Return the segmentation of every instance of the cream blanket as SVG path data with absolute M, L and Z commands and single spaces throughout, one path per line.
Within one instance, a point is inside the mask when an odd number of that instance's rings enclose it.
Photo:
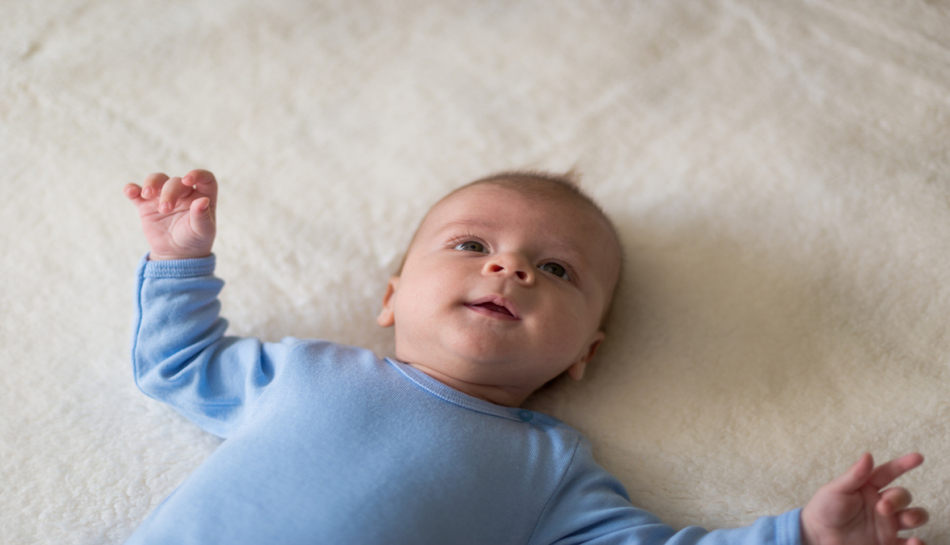
M 0 6 L 0 381 L 0 543 L 118 544 L 219 444 L 172 411 L 136 391 L 128 357 L 134 267 L 146 248 L 134 210 L 120 190 L 155 170 L 178 175 L 196 166 L 214 170 L 221 182 L 217 273 L 228 281 L 222 300 L 234 333 L 276 340 L 286 335 L 321 337 L 391 353 L 391 333 L 373 323 L 386 280 L 427 206 L 461 183 L 502 168 L 574 168 L 620 227 L 628 262 L 606 343 L 584 382 L 556 384 L 529 403 L 566 421 L 591 437 L 600 461 L 623 480 L 635 502 L 675 525 L 734 526 L 803 505 L 818 486 L 844 470 L 866 449 L 882 460 L 915 449 L 929 457 L 924 467 L 901 480 L 935 519 L 920 535 L 939 545 L 950 538 L 950 246 L 950 7 L 942 1 L 511 1 L 234 1 L 6 0 Z

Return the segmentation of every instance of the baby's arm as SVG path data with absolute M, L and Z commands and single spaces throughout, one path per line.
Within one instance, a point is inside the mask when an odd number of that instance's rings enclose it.
M 215 235 L 215 216 L 217 192 L 217 183 L 212 173 L 202 170 L 193 170 L 181 178 L 169 178 L 166 174 L 158 173 L 149 175 L 141 187 L 135 184 L 125 185 L 124 193 L 137 207 L 145 236 L 151 250 L 149 260 L 168 260 L 206 257 L 210 255 Z
M 169 178 L 163 174 L 151 174 L 141 188 L 131 183 L 124 188 L 125 195 L 136 205 L 152 253 L 138 267 L 136 306 L 132 352 L 133 370 L 137 386 L 146 394 L 170 405 L 207 431 L 226 438 L 243 423 L 247 414 L 253 411 L 263 391 L 279 372 L 291 344 L 284 343 L 263 343 L 256 339 L 224 336 L 228 324 L 220 315 L 218 296 L 225 282 L 213 275 L 215 260 L 210 254 L 215 232 L 214 215 L 217 187 L 213 174 L 195 169 L 182 178 Z
M 923 545 L 923 541 L 917 538 L 903 539 L 897 536 L 897 531 L 918 528 L 928 521 L 928 512 L 920 507 L 910 508 L 911 496 L 907 489 L 900 487 L 881 490 L 903 474 L 919 466 L 924 458 L 918 453 L 911 453 L 874 468 L 873 460 L 870 454 L 864 454 L 859 461 L 845 473 L 821 488 L 803 509 L 801 517 L 803 545 Z
M 678 531 L 650 513 L 633 506 L 626 491 L 619 481 L 595 462 L 588 441 L 582 439 L 578 443 L 554 494 L 548 499 L 529 544 L 572 543 L 650 545 L 800 545 L 800 510 L 793 510 L 778 516 L 763 516 L 748 527 L 708 531 L 694 525 Z
M 918 454 L 909 454 L 874 469 L 871 457 L 868 453 L 844 475 L 821 488 L 803 510 L 797 509 L 775 517 L 763 516 L 749 527 L 708 531 L 698 527 L 690 527 L 676 531 L 653 515 L 634 507 L 619 481 L 596 464 L 586 441 L 582 440 L 578 445 L 557 490 L 548 502 L 530 543 L 625 543 L 646 545 L 924 545 L 919 538 L 902 539 L 897 537 L 897 531 L 921 527 L 928 519 L 927 511 L 920 508 L 909 508 L 910 494 L 902 488 L 881 489 L 904 473 L 920 465 L 924 459 Z

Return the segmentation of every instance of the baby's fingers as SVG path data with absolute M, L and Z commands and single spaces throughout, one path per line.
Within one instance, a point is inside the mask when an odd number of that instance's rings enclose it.
M 141 200 L 141 194 L 142 188 L 136 184 L 130 183 L 123 186 L 123 192 L 125 196 L 129 199 L 133 201 Z
M 898 514 L 898 522 L 901 530 L 909 530 L 918 528 L 926 524 L 929 520 L 929 513 L 923 508 L 916 507 L 904 510 Z
M 172 212 L 180 198 L 186 196 L 192 192 L 191 187 L 183 185 L 180 178 L 175 177 L 170 179 L 162 186 L 158 209 L 161 214 Z
M 912 499 L 910 492 L 904 488 L 896 487 L 884 491 L 876 507 L 879 513 L 885 516 L 888 516 L 903 510 L 910 506 Z
M 215 234 L 215 221 L 210 208 L 210 199 L 203 197 L 192 202 L 190 206 L 191 224 L 192 228 L 196 234 L 200 236 L 213 238 Z
M 187 186 L 192 187 L 200 194 L 209 198 L 209 201 L 213 207 L 216 201 L 217 189 L 217 182 L 214 175 L 210 172 L 205 170 L 195 169 L 186 174 L 182 179 L 182 183 Z
M 890 461 L 874 469 L 869 479 L 869 483 L 878 490 L 886 486 L 905 473 L 919 466 L 923 463 L 924 459 L 922 455 L 918 453 L 911 453 Z
M 160 194 L 163 186 L 169 177 L 163 173 L 154 173 L 147 176 L 142 186 L 141 197 L 144 199 L 152 199 Z

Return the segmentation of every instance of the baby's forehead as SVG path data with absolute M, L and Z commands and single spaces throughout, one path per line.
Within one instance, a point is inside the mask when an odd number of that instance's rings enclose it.
M 503 202 L 508 207 L 529 210 L 541 210 L 553 213 L 555 208 L 564 207 L 575 208 L 580 211 L 583 207 L 582 203 L 552 189 L 544 189 L 536 188 L 526 184 L 519 184 L 514 186 L 499 184 L 494 181 L 464 186 L 448 194 L 431 207 L 427 213 L 427 218 L 435 213 L 442 217 L 450 216 L 473 215 L 480 211 L 474 204 L 486 201 Z
M 523 183 L 515 185 L 500 184 L 494 182 L 465 186 L 451 193 L 432 206 L 423 220 L 423 224 L 428 220 L 442 224 L 454 222 L 479 222 L 490 223 L 502 208 L 510 214 L 526 217 L 542 217 L 558 219 L 565 219 L 566 214 L 576 221 L 596 224 L 604 230 L 610 238 L 616 238 L 612 224 L 600 208 L 588 198 L 556 187 L 546 187 Z M 496 202 L 498 207 L 490 206 Z M 564 226 L 571 228 L 571 224 Z

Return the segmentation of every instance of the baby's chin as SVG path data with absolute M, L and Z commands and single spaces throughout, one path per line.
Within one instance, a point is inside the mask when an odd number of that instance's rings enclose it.
M 518 360 L 509 354 L 502 351 L 474 349 L 468 350 L 446 350 L 441 347 L 432 349 L 414 347 L 410 349 L 396 350 L 396 358 L 403 362 L 423 364 L 430 368 L 442 370 L 447 373 L 470 370 L 485 370 L 511 368 Z
M 446 336 L 439 348 L 444 353 L 455 359 L 466 362 L 472 366 L 485 367 L 503 367 L 508 368 L 517 365 L 530 358 L 530 354 L 524 345 L 519 343 L 505 332 L 494 331 L 490 329 L 474 329 L 455 332 Z
M 443 346 L 433 349 L 397 350 L 397 359 L 406 363 L 416 364 L 457 380 L 488 385 L 528 387 L 537 388 L 564 371 L 547 359 L 544 364 L 540 364 L 532 358 L 512 350 L 501 350 L 497 345 L 485 346 L 478 343 L 465 343 L 461 346 L 455 345 L 450 351 Z M 564 369 L 570 364 L 564 363 Z

